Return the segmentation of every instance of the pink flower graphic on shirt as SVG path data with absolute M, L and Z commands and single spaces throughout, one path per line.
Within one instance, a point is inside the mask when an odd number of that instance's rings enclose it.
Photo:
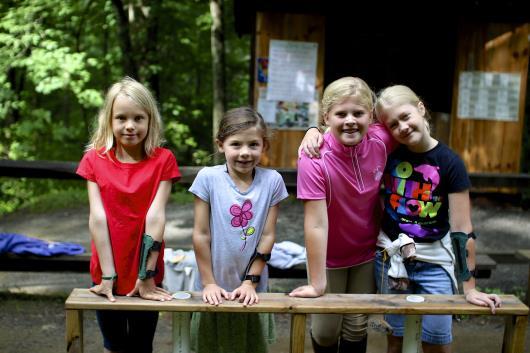
M 255 231 L 255 228 L 251 226 L 245 229 L 248 224 L 249 220 L 251 220 L 253 216 L 252 212 L 250 211 L 252 208 L 252 202 L 249 200 L 245 200 L 242 206 L 235 204 L 230 207 L 230 213 L 233 217 L 231 221 L 231 225 L 238 228 L 241 227 L 242 233 L 240 237 L 244 242 L 240 250 L 243 251 L 246 245 L 246 241 L 247 237 L 253 235 Z

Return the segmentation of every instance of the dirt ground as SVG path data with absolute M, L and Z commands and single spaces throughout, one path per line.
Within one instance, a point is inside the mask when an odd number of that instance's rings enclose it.
M 0 353 L 34 352 L 51 353 L 64 351 L 64 300 L 72 288 L 89 286 L 90 280 L 88 274 L 66 273 L 0 272 Z M 473 223 L 478 237 L 477 245 L 479 252 L 505 251 L 530 247 L 530 211 L 484 197 L 473 197 Z M 54 241 L 66 241 L 79 243 L 89 249 L 89 236 L 87 226 L 87 207 L 80 207 L 40 214 L 17 214 L 0 218 L 0 232 L 18 233 Z M 501 317 L 482 316 L 465 318 L 454 322 L 454 352 L 465 353 L 492 353 L 501 351 L 504 321 Z M 503 264 L 497 266 L 489 279 L 478 279 L 478 287 L 520 295 L 526 291 L 528 268 L 526 264 Z M 192 206 L 169 204 L 165 239 L 168 246 L 174 248 L 191 248 L 192 216 Z M 295 200 L 291 199 L 282 203 L 277 228 L 277 241 L 288 240 L 303 244 L 303 210 L 301 204 Z M 93 313 L 85 312 L 85 353 L 102 352 L 101 338 Z M 155 341 L 155 352 L 166 353 L 171 351 L 171 314 L 161 313 Z M 285 315 L 276 315 L 278 342 L 269 348 L 271 352 L 287 352 L 289 348 L 289 317 Z M 385 351 L 385 339 L 382 333 L 370 330 L 368 351 L 372 353 Z M 301 281 L 276 279 L 271 281 L 271 292 L 286 292 L 298 285 Z M 527 330 L 526 352 L 530 352 L 530 330 Z M 310 344 L 306 336 L 306 351 L 311 352 Z

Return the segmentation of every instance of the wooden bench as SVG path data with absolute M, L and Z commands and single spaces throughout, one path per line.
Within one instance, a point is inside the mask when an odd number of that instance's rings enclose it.
M 300 353 L 304 351 L 306 315 L 317 313 L 332 313 L 399 314 L 407 314 L 403 352 L 418 352 L 421 326 L 421 314 L 448 314 L 491 315 L 489 308 L 468 304 L 462 295 L 425 295 L 425 301 L 421 303 L 408 302 L 405 295 L 347 294 L 327 294 L 317 299 L 292 298 L 283 293 L 264 293 L 260 295 L 260 303 L 246 308 L 238 302 L 226 302 L 218 306 L 203 303 L 199 293 L 193 293 L 190 299 L 161 302 L 144 300 L 137 297 L 117 297 L 117 302 L 111 303 L 105 298 L 94 294 L 85 289 L 74 289 L 65 302 L 66 318 L 66 344 L 68 352 L 78 351 L 83 352 L 83 310 L 127 310 L 171 312 L 177 314 L 196 312 L 220 312 L 287 313 L 291 315 L 290 353 Z M 529 308 L 512 295 L 501 295 L 503 303 L 495 315 L 505 316 L 505 326 L 502 353 L 523 353 Z M 178 342 L 174 342 L 174 352 L 187 353 Z M 173 328 L 173 333 L 189 329 L 185 320 L 180 328 Z M 180 317 L 190 317 L 189 314 Z
M 42 272 L 89 272 L 90 254 L 72 255 L 66 255 L 46 257 L 30 255 L 19 255 L 8 253 L 0 255 L 0 271 L 19 271 L 23 272 L 27 271 Z M 269 278 L 306 278 L 306 267 L 304 263 L 284 270 L 269 265 Z M 489 256 L 485 254 L 477 254 L 476 262 L 477 278 L 489 278 L 492 272 L 496 267 L 496 262 Z

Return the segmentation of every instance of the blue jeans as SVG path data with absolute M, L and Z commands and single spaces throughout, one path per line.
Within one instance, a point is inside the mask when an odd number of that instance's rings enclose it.
M 396 290 L 388 288 L 388 269 L 390 262 L 388 258 L 384 265 L 384 274 L 382 274 L 383 262 L 383 255 L 382 251 L 376 251 L 375 272 L 376 281 L 379 293 L 388 294 L 453 294 L 453 284 L 451 278 L 445 270 L 440 266 L 435 264 L 419 261 L 412 261 L 405 264 L 410 283 L 407 290 Z M 431 344 L 450 344 L 452 341 L 452 315 L 423 315 L 422 324 L 422 341 Z M 404 323 L 405 319 L 403 315 L 385 315 L 385 319 L 393 328 L 393 336 L 402 337 L 404 332 Z

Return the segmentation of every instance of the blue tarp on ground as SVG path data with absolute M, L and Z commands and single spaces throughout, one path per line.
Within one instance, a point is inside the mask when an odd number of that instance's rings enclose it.
M 64 242 L 52 242 L 36 238 L 32 238 L 24 235 L 12 233 L 0 233 L 0 254 L 7 252 L 17 254 L 29 254 L 43 256 L 68 255 L 77 255 L 85 252 L 85 248 L 79 244 Z

